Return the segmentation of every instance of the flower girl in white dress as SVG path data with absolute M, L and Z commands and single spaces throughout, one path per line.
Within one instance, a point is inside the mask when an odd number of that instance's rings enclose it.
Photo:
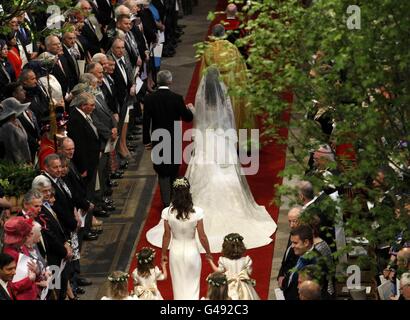
M 129 294 L 128 289 L 128 280 L 129 276 L 127 273 L 120 271 L 115 271 L 110 274 L 108 278 L 110 285 L 109 291 L 109 295 L 101 298 L 101 300 L 140 300 L 135 296 Z
M 167 276 L 166 261 L 162 261 L 162 271 L 157 267 L 159 266 L 154 266 L 155 250 L 151 248 L 143 247 L 141 251 L 137 253 L 137 258 L 138 264 L 137 268 L 133 271 L 132 275 L 134 280 L 134 294 L 141 300 L 164 300 L 157 286 L 157 281 L 166 280 Z
M 236 233 L 232 233 L 225 236 L 222 249 L 222 255 L 219 259 L 217 267 L 211 259 L 208 259 L 213 270 L 225 273 L 228 280 L 228 295 L 233 300 L 260 300 L 260 299 L 254 288 L 255 284 L 255 280 L 251 279 L 250 276 L 252 272 L 252 261 L 249 256 L 245 256 L 246 248 L 243 242 L 243 237 Z

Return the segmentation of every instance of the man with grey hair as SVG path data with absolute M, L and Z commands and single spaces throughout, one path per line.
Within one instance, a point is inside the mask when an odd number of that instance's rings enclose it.
M 172 82 L 172 73 L 166 69 L 158 73 L 157 80 L 159 87 L 157 91 L 147 95 L 145 99 L 143 119 L 143 142 L 147 150 L 150 150 L 162 141 L 162 137 L 157 140 L 151 140 L 151 134 L 158 130 L 162 130 L 169 134 L 171 145 L 164 146 L 163 148 L 152 153 L 151 158 L 153 162 L 154 169 L 158 175 L 162 201 L 165 209 L 170 204 L 171 188 L 173 180 L 177 177 L 180 164 L 176 162 L 176 159 L 182 159 L 182 150 L 174 150 L 175 146 L 179 146 L 182 141 L 182 132 L 180 131 L 180 120 L 191 122 L 193 119 L 193 111 L 194 109 L 192 104 L 185 105 L 184 100 L 182 96 L 171 91 L 169 87 Z M 175 153 L 181 154 L 175 158 Z M 179 130 L 174 133 L 174 129 Z
M 38 190 L 31 189 L 24 195 L 23 202 L 23 206 L 22 210 L 16 215 L 25 217 L 27 219 L 36 219 L 39 214 L 41 210 L 43 200 L 43 196 L 41 192 L 37 191 Z
M 410 300 L 410 273 L 408 272 L 404 273 L 403 273 L 400 280 L 400 286 L 399 291 L 400 289 L 400 295 L 399 300 Z
M 287 276 L 289 276 L 289 270 L 293 268 L 296 264 L 299 256 L 296 256 L 292 247 L 292 244 L 290 240 L 290 234 L 289 236 L 288 243 L 282 260 L 281 267 L 277 276 L 278 286 L 282 289 L 284 288 L 283 284 L 288 280 Z M 299 206 L 295 206 L 289 210 L 288 215 L 288 221 L 290 230 L 292 230 L 300 225 L 300 221 L 299 219 L 302 209 L 303 208 Z
M 61 42 L 59 38 L 54 35 L 49 35 L 45 39 L 46 52 L 51 55 L 55 57 L 55 63 L 50 73 L 57 79 L 61 86 L 62 92 L 64 99 L 68 98 L 67 94 L 70 90 L 70 77 L 71 71 L 69 70 L 69 66 L 65 56 Z
M 302 216 L 308 219 L 316 216 L 320 218 L 319 237 L 323 239 L 329 245 L 333 252 L 336 250 L 335 241 L 336 236 L 335 233 L 335 224 L 337 212 L 336 203 L 326 192 L 322 191 L 316 196 L 315 195 L 312 183 L 308 181 L 301 181 L 298 183 L 299 199 L 303 206 L 302 209 Z

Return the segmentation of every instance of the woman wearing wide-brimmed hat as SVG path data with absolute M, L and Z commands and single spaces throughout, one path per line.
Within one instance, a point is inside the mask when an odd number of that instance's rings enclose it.
M 21 115 L 28 107 L 30 103 L 21 104 L 16 98 L 8 98 L 0 102 L 0 123 L 3 123 L 0 128 L 0 142 L 3 142 L 5 153 L 4 160 L 15 163 L 31 163 L 31 156 L 29 147 L 27 134 L 17 117 Z
M 4 225 L 4 244 L 3 253 L 9 254 L 13 258 L 17 265 L 20 258 L 20 253 L 29 256 L 29 253 L 24 246 L 27 240 L 31 235 L 33 227 L 33 222 L 31 219 L 27 219 L 23 217 L 13 217 L 8 219 Z M 38 300 L 39 290 L 36 283 L 37 274 L 37 266 L 35 262 L 32 261 L 27 263 L 28 270 L 27 271 L 27 276 L 18 281 L 12 281 L 10 284 L 15 300 Z

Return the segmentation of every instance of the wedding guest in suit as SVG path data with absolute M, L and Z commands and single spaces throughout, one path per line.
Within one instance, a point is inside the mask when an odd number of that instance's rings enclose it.
M 109 53 L 114 59 L 116 64 L 114 72 L 112 77 L 114 80 L 118 95 L 118 103 L 120 106 L 120 117 L 119 125 L 120 139 L 118 149 L 119 155 L 123 158 L 130 158 L 131 156 L 126 144 L 126 137 L 128 129 L 129 115 L 129 107 L 133 105 L 135 98 L 135 86 L 130 63 L 126 58 L 125 54 L 126 52 L 124 39 L 119 38 L 115 38 Z
M 282 289 L 285 287 L 283 286 L 289 279 L 286 278 L 287 275 L 289 275 L 289 270 L 293 268 L 296 265 L 298 258 L 295 254 L 292 245 L 289 234 L 288 244 L 282 259 L 281 267 L 278 274 L 277 278 L 278 282 L 278 286 Z M 290 209 L 288 213 L 288 222 L 291 231 L 300 225 L 299 217 L 301 212 L 301 207 L 295 207 Z
M 51 182 L 47 177 L 40 175 L 33 180 L 32 185 L 33 190 L 37 190 L 43 194 L 43 200 L 41 212 L 37 220 L 42 225 L 42 235 L 45 243 L 47 254 L 47 262 L 49 266 L 53 266 L 60 267 L 62 261 L 71 259 L 72 255 L 72 249 L 68 239 L 57 215 L 53 208 L 55 200 L 55 191 L 52 187 Z M 67 269 L 64 269 L 62 273 L 61 282 L 60 281 L 61 287 L 57 294 L 57 298 L 60 300 L 65 300 L 66 296 L 68 278 Z
M 68 82 L 69 80 L 69 90 L 71 91 L 78 82 L 80 74 L 80 71 L 77 60 L 80 58 L 80 52 L 75 48 L 76 40 L 76 35 L 73 29 L 64 33 L 62 38 L 63 44 L 63 55 L 66 61 L 67 65 L 67 72 L 69 77 Z
M 61 86 L 62 92 L 63 99 L 67 99 L 67 94 L 70 90 L 70 78 L 71 74 L 66 58 L 64 57 L 64 53 L 62 45 L 60 39 L 56 36 L 52 35 L 45 38 L 45 44 L 47 52 L 55 57 L 55 62 L 53 67 L 50 73 L 55 76 Z
M 193 104 L 185 105 L 185 104 L 182 96 L 171 91 L 169 87 L 172 83 L 172 76 L 171 72 L 167 70 L 163 70 L 158 73 L 158 90 L 151 94 L 147 95 L 145 99 L 143 119 L 143 142 L 147 150 L 150 150 L 163 140 L 151 140 L 151 135 L 155 130 L 160 129 L 166 130 L 170 134 L 171 144 L 168 149 L 161 150 L 159 154 L 152 155 L 154 161 L 153 166 L 158 175 L 162 201 L 165 208 L 169 206 L 170 202 L 172 181 L 177 177 L 180 165 L 175 159 L 174 154 L 174 146 L 179 141 L 174 141 L 174 136 L 177 139 L 182 139 L 181 132 L 175 132 L 173 131 L 181 126 L 175 124 L 182 120 L 190 123 L 193 119 Z M 165 163 L 159 159 L 161 157 L 170 157 L 171 163 Z M 182 150 L 176 150 L 178 151 L 182 153 Z M 182 160 L 182 155 L 179 156 Z
M 76 148 L 73 159 L 74 163 L 78 169 L 86 184 L 87 188 L 87 199 L 94 199 L 98 166 L 101 147 L 100 138 L 96 127 L 91 117 L 91 115 L 95 108 L 95 97 L 89 93 L 85 92 L 80 94 L 79 94 L 75 103 L 76 107 L 71 112 L 67 128 L 69 137 L 74 141 Z
M 49 103 L 50 99 L 46 89 L 43 87 L 42 83 L 37 80 L 38 78 L 35 72 L 31 69 L 24 69 L 21 73 L 19 78 L 19 82 L 22 83 L 24 89 L 26 93 L 26 100 L 23 102 L 30 102 L 29 108 L 33 113 L 37 121 L 37 126 L 40 128 L 49 114 Z
M 302 269 L 305 265 L 317 264 L 317 258 L 321 255 L 315 249 L 313 243 L 313 231 L 309 226 L 305 225 L 301 225 L 291 231 L 291 242 L 296 256 L 298 256 L 298 260 L 295 267 L 296 271 L 290 272 L 289 278 L 288 282 L 283 285 L 284 289 L 283 292 L 286 300 L 299 300 L 298 289 L 298 271 Z
M 77 5 L 77 7 L 81 8 L 84 16 L 84 25 L 80 33 L 87 39 L 88 49 L 91 55 L 101 52 L 101 43 L 99 37 L 98 37 L 96 28 L 90 20 L 90 17 L 92 13 L 92 7 L 88 1 L 84 0 L 80 0 Z
M 0 300 L 15 300 L 15 297 L 11 288 L 9 284 L 12 280 L 16 272 L 16 264 L 13 258 L 9 255 L 5 253 L 0 253 Z

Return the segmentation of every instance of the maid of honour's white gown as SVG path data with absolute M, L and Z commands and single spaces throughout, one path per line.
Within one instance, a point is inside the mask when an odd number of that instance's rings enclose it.
M 195 120 L 194 127 L 198 130 L 195 134 L 194 143 L 194 153 L 189 162 L 186 175 L 191 185 L 191 189 L 194 205 L 203 209 L 205 231 L 209 240 L 211 252 L 221 252 L 224 236 L 230 233 L 238 233 L 244 237 L 244 243 L 248 249 L 267 245 L 272 241 L 271 237 L 277 228 L 276 224 L 267 211 L 264 206 L 259 206 L 255 201 L 249 189 L 245 176 L 241 176 L 235 141 L 225 134 L 229 131 L 236 133 L 231 103 L 222 82 L 205 80 L 204 75 L 197 93 L 195 104 Z M 150 243 L 158 247 L 162 247 L 162 238 L 164 230 L 162 219 L 158 225 L 147 232 L 147 238 Z M 202 247 L 197 239 L 199 248 L 203 251 Z M 204 97 L 207 90 L 207 96 L 214 96 L 210 98 Z M 266 188 L 272 188 L 269 184 Z

